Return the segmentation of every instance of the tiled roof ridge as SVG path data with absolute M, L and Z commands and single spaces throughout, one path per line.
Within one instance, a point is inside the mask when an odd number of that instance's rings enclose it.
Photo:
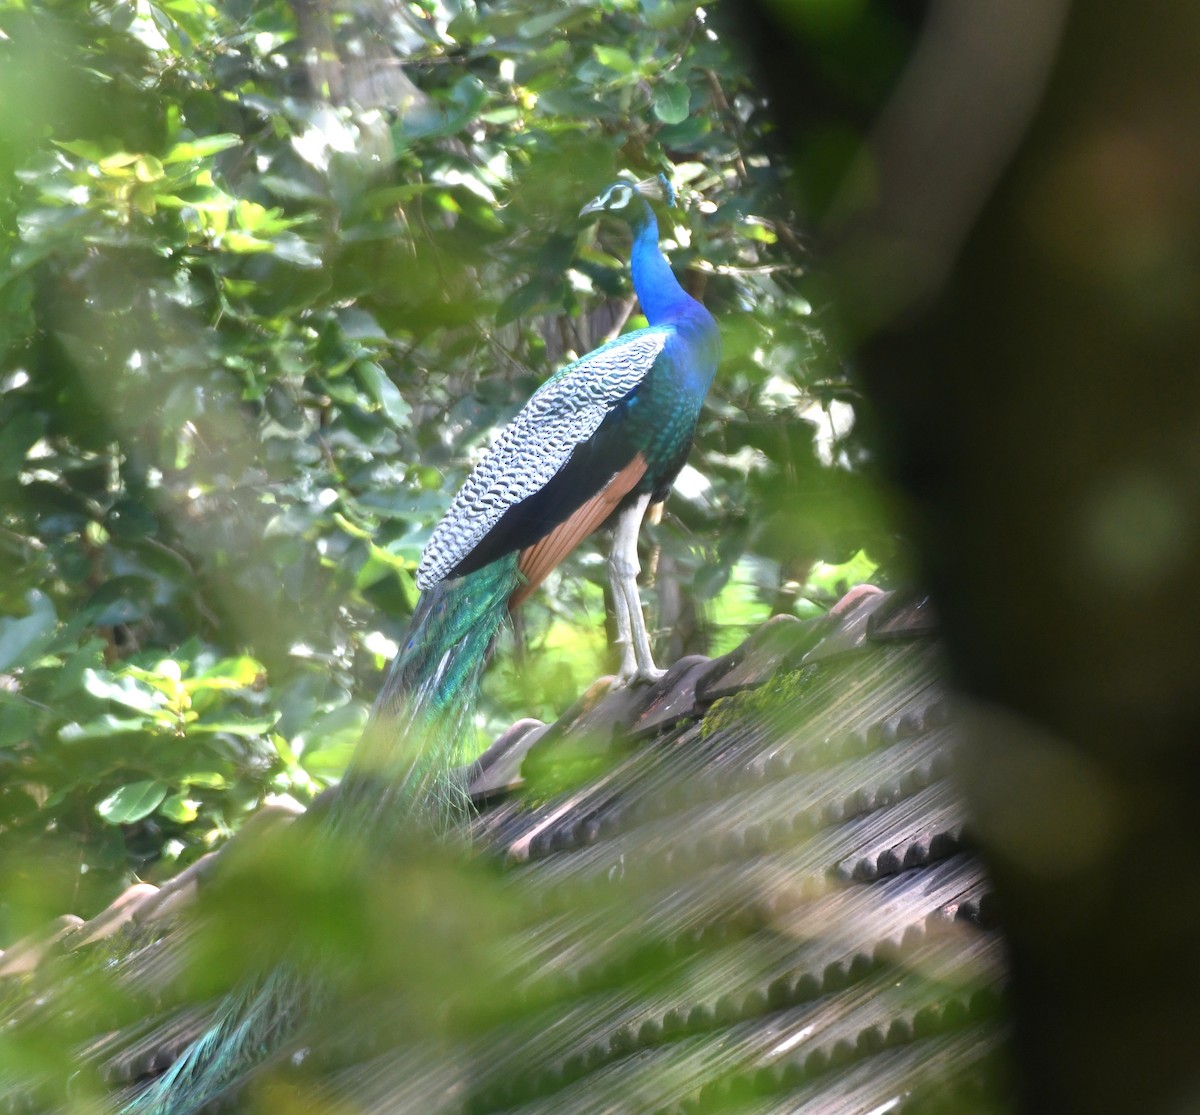
M 932 618 L 926 596 L 881 591 L 870 585 L 851 589 L 826 616 L 803 621 L 787 615 L 772 616 L 734 650 L 714 660 L 691 655 L 674 664 L 664 677 L 652 686 L 612 691 L 610 678 L 602 678 L 552 724 L 520 720 L 482 755 L 471 785 L 477 804 L 492 802 L 519 788 L 530 774 L 535 779 L 540 766 L 561 766 L 568 748 L 581 748 L 595 760 L 605 755 L 637 753 L 642 741 L 680 724 L 704 722 L 718 702 L 745 696 L 802 671 L 876 644 L 928 635 Z M 827 740 L 817 761 L 832 763 L 944 724 L 949 714 L 940 696 L 924 705 L 884 718 L 868 730 L 856 729 Z M 697 802 L 728 793 L 729 786 L 716 770 L 687 783 L 687 792 L 698 794 Z M 742 772 L 741 777 L 765 786 L 781 774 L 778 763 L 767 768 Z M 794 762 L 812 764 L 814 752 L 794 753 Z M 584 834 L 585 840 L 600 834 Z
M 0 978 L 30 975 L 49 955 L 74 949 L 109 937 L 128 926 L 146 925 L 174 915 L 179 909 L 192 903 L 197 885 L 211 873 L 227 846 L 205 855 L 159 886 L 138 881 L 126 888 L 103 909 L 85 921 L 72 913 L 61 916 L 0 950 Z M 784 615 L 771 618 L 733 651 L 717 659 L 685 658 L 676 663 L 655 686 L 625 691 L 648 725 L 650 714 L 669 696 L 673 685 L 685 676 L 691 686 L 702 677 L 711 684 L 760 653 L 763 642 L 770 643 L 776 627 L 803 628 L 814 642 L 840 628 L 844 612 L 854 612 L 865 599 L 893 597 L 869 586 L 861 586 L 848 593 L 830 613 L 832 618 L 802 621 Z M 565 730 L 613 695 L 609 679 L 600 679 L 551 726 L 529 719 L 520 720 L 502 733 L 477 761 L 472 788 L 489 786 L 488 775 L 505 756 L 512 757 L 514 748 L 522 744 L 521 756 L 549 730 Z M 261 808 L 240 832 L 244 833 L 295 815 L 295 804 L 277 800 Z M 482 801 L 501 787 L 493 786 L 485 792 L 476 791 L 477 800 Z M 707 665 L 694 679 L 689 676 L 703 662 Z M 649 730 L 664 727 L 665 719 Z M 519 781 L 506 787 L 510 791 Z
M 535 858 L 591 844 L 617 834 L 624 827 L 644 824 L 661 815 L 673 815 L 690 808 L 698 809 L 729 796 L 734 789 L 743 793 L 767 791 L 789 780 L 808 785 L 826 768 L 872 758 L 885 749 L 913 750 L 923 753 L 922 762 L 905 770 L 888 783 L 873 786 L 846 775 L 848 785 L 843 798 L 823 801 L 818 805 L 800 805 L 786 823 L 788 832 L 776 834 L 791 839 L 800 829 L 810 832 L 911 795 L 948 772 L 950 762 L 943 701 L 937 700 L 918 712 L 908 711 L 872 726 L 872 730 L 848 732 L 829 741 L 818 761 L 810 753 L 777 754 L 771 761 L 736 774 L 736 787 L 728 777 L 699 773 L 689 784 L 666 789 L 627 807 L 622 822 L 578 815 L 578 800 L 558 806 L 558 812 L 569 819 L 569 827 L 561 828 L 549 823 L 532 835 L 517 859 Z M 758 818 L 748 817 L 743 826 L 750 853 L 779 842 Z M 615 767 L 613 773 L 646 785 L 652 774 L 636 741 L 628 774 Z M 726 845 L 725 851 L 697 854 L 713 860 L 743 858 L 748 851 Z M 684 737 L 678 746 L 697 742 Z M 594 783 L 587 791 L 594 794 L 598 788 Z M 605 803 L 593 802 L 598 810 Z
M 686 656 L 672 665 L 664 676 L 652 685 L 613 690 L 611 677 L 598 679 L 552 725 L 523 719 L 504 732 L 480 758 L 471 789 L 479 801 L 502 788 L 490 772 L 507 761 L 511 767 L 511 750 L 519 749 L 521 761 L 534 747 L 547 748 L 566 734 L 587 734 L 607 742 L 617 728 L 631 742 L 686 720 L 696 720 L 718 699 L 758 688 L 776 676 L 817 661 L 860 650 L 872 642 L 888 642 L 928 635 L 936 626 L 927 595 L 908 592 L 886 592 L 870 585 L 859 585 L 847 592 L 824 616 L 803 620 L 784 614 L 771 616 L 734 649 L 720 657 Z

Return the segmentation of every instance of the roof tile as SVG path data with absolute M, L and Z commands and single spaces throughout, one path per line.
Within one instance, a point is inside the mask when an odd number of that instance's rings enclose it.
M 745 689 L 757 687 L 772 677 L 788 657 L 797 653 L 802 645 L 819 634 L 818 624 L 803 622 L 790 615 L 778 615 L 771 618 L 756 631 L 735 651 L 726 657 L 732 665 L 718 673 L 716 667 L 725 660 L 714 660 L 707 673 L 697 680 L 696 689 L 698 700 L 707 703 L 735 694 Z
M 0 978 L 26 975 L 34 971 L 44 958 L 59 944 L 84 925 L 83 919 L 69 914 L 55 919 L 40 929 L 18 940 L 0 955 Z

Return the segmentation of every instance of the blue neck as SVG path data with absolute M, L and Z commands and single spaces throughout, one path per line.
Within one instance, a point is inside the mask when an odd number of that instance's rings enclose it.
M 631 259 L 632 280 L 644 314 L 651 325 L 673 321 L 697 304 L 681 287 L 660 248 L 657 221 L 649 205 L 642 199 L 643 214 L 633 224 L 634 236 Z

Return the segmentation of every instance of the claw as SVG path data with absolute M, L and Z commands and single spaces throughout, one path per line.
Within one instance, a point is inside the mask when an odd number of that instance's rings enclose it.
M 631 687 L 637 685 L 647 685 L 657 683 L 668 671 L 652 666 L 636 668 L 628 673 L 623 669 L 615 676 L 613 687 L 618 688 Z

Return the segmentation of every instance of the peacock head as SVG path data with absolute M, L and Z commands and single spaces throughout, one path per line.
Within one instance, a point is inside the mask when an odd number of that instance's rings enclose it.
M 635 198 L 641 198 L 645 202 L 651 200 L 664 201 L 671 207 L 676 201 L 674 189 L 664 174 L 659 175 L 637 182 L 622 180 L 613 183 L 581 209 L 580 217 L 602 211 L 624 216 L 631 221 L 636 221 L 643 211 L 643 207 L 632 204 Z

